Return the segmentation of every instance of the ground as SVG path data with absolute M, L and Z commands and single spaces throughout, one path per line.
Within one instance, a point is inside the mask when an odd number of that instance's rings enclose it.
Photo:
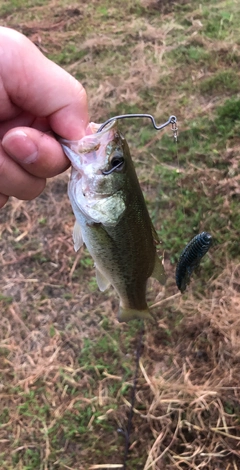
M 92 121 L 101 122 L 119 113 L 145 112 L 153 114 L 158 124 L 165 122 L 172 113 L 178 117 L 179 141 L 174 143 L 169 127 L 161 132 L 155 131 L 147 120 L 124 121 L 120 127 L 128 141 L 150 214 L 162 243 L 168 280 L 164 289 L 155 280 L 150 283 L 147 297 L 156 321 L 146 322 L 126 470 L 174 470 L 178 469 L 233 470 L 240 468 L 240 260 L 239 240 L 240 82 L 239 78 L 240 50 L 240 6 L 238 0 L 169 1 L 139 0 L 76 2 L 49 0 L 29 1 L 0 1 L 1 23 L 23 32 L 50 58 L 74 75 L 87 88 Z M 1 253 L 0 294 L 0 466 L 7 470 L 79 470 L 123 468 L 124 438 L 117 430 L 127 426 L 135 367 L 135 355 L 140 333 L 139 323 L 119 324 L 117 320 L 118 300 L 113 289 L 102 293 L 97 288 L 93 263 L 86 249 L 74 254 L 72 239 L 73 217 L 67 194 L 68 172 L 49 181 L 46 190 L 35 201 L 25 202 L 12 199 L 0 213 Z M 177 289 L 174 278 L 177 260 L 182 249 L 193 236 L 208 230 L 216 240 L 183 296 Z

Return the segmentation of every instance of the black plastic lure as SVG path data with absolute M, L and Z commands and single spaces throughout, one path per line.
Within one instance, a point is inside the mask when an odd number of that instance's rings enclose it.
M 179 290 L 183 293 L 190 282 L 190 278 L 193 271 L 195 269 L 199 266 L 200 262 L 203 257 L 208 251 L 211 245 L 213 240 L 211 235 L 207 232 L 202 232 L 194 237 L 187 245 L 182 252 L 179 259 L 176 269 L 176 283 Z

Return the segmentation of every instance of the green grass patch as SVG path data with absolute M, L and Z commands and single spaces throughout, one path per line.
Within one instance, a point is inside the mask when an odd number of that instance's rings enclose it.
M 20 464 L 24 470 L 33 470 L 37 468 L 41 468 L 41 463 L 42 459 L 40 450 L 36 449 L 26 448 L 24 448 L 12 455 L 12 463 L 15 467 L 16 469 L 16 465 Z
M 240 99 L 233 98 L 225 101 L 221 106 L 217 107 L 216 111 L 217 117 L 216 121 L 217 125 L 224 126 L 224 128 L 230 131 L 235 124 L 237 124 L 240 120 Z
M 215 94 L 236 93 L 240 91 L 239 78 L 238 74 L 233 71 L 234 70 L 228 69 L 230 70 L 223 70 L 218 72 L 212 76 L 201 81 L 200 84 L 200 89 L 201 93 L 214 95 Z
M 226 2 L 225 6 L 227 7 L 227 3 L 232 3 L 232 9 L 224 9 L 224 1 L 222 5 L 215 10 L 214 3 L 203 8 L 202 13 L 203 11 L 204 32 L 206 36 L 212 39 L 218 39 L 223 40 L 227 38 L 229 34 L 229 29 L 234 29 L 236 26 L 236 21 L 239 14 L 239 10 L 237 16 L 234 10 L 234 3 L 230 2 Z
M 211 55 L 209 51 L 205 49 L 203 45 L 192 45 L 190 44 L 185 46 L 179 46 L 167 55 L 170 61 L 176 61 L 176 63 L 181 65 L 185 64 L 187 66 L 196 65 L 197 67 L 205 65 L 211 62 Z

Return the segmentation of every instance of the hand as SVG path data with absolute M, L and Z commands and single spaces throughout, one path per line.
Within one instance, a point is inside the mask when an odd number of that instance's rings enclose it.
M 0 27 L 0 138 L 2 142 L 0 146 L 0 207 L 4 206 L 10 196 L 14 196 L 20 199 L 33 199 L 43 191 L 47 178 L 54 176 L 64 171 L 69 166 L 69 162 L 62 150 L 60 145 L 48 131 L 53 131 L 60 136 L 70 140 L 77 140 L 85 135 L 85 130 L 88 124 L 88 116 L 86 92 L 79 82 L 65 71 L 44 56 L 33 43 L 21 34 L 8 28 Z

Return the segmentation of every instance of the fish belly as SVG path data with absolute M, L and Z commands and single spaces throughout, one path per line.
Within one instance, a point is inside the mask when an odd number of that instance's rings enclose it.
M 105 227 L 101 224 L 85 222 L 84 226 L 82 226 L 82 237 L 89 251 L 95 262 L 97 273 L 97 279 L 106 279 L 106 287 L 110 284 L 114 287 L 120 298 L 120 307 L 118 317 L 119 321 L 126 321 L 136 318 L 145 318 L 150 316 L 146 301 L 146 288 L 147 280 L 151 275 L 154 269 L 156 250 L 152 240 L 144 234 L 143 227 L 139 230 L 132 230 L 128 222 L 124 218 L 114 227 Z M 99 284 L 100 289 L 103 290 Z

